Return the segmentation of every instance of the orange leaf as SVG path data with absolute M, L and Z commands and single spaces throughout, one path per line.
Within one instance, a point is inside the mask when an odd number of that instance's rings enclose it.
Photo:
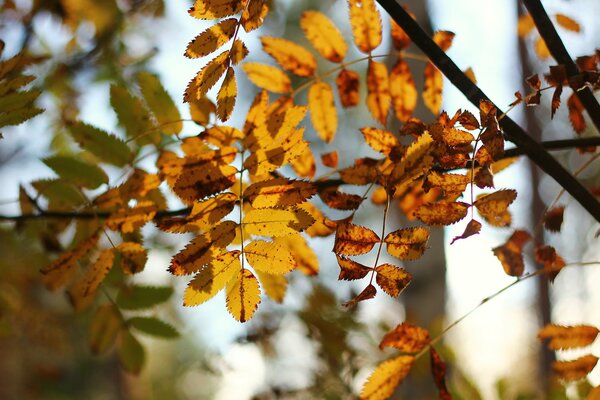
M 536 262 L 543 265 L 543 270 L 546 271 L 551 282 L 553 282 L 556 277 L 562 268 L 566 265 L 565 262 L 561 256 L 557 254 L 556 250 L 551 246 L 537 246 L 535 249 L 535 256 Z
M 215 51 L 230 40 L 234 34 L 238 21 L 234 18 L 230 18 L 220 22 L 217 24 L 210 27 L 194 38 L 188 45 L 185 52 L 185 56 L 191 58 L 197 58 L 205 56 Z
M 321 161 L 323 165 L 331 168 L 336 168 L 338 164 L 338 155 L 337 151 L 333 151 L 331 152 L 325 153 L 321 155 Z
M 361 279 L 365 277 L 373 269 L 348 258 L 342 256 L 336 255 L 340 269 L 338 280 L 346 280 L 348 281 Z
M 300 25 L 306 37 L 316 50 L 325 58 L 332 62 L 340 63 L 344 58 L 347 51 L 347 45 L 342 35 L 336 27 L 327 16 L 317 11 L 305 11 L 302 15 L 300 21 Z
M 306 229 L 307 234 L 312 237 L 321 237 L 328 236 L 336 230 L 337 224 L 335 221 L 331 220 L 324 215 L 318 208 L 311 203 L 310 202 L 300 203 L 299 208 L 301 208 L 307 212 L 313 217 L 315 221 L 312 226 Z
M 333 251 L 339 255 L 358 255 L 368 253 L 373 247 L 377 243 L 381 241 L 378 235 L 372 230 L 362 226 L 354 225 L 350 223 L 343 223 L 338 225 Z
M 393 347 L 405 353 L 416 353 L 420 351 L 430 343 L 431 339 L 428 331 L 421 327 L 405 322 L 403 322 L 390 331 L 386 333 L 379 344 L 379 348 L 382 350 L 387 347 Z
M 430 359 L 431 367 L 433 378 L 437 387 L 439 392 L 439 396 L 440 400 L 452 400 L 452 397 L 447 388 L 445 380 L 446 374 L 446 365 L 441 357 L 435 350 L 433 347 L 430 347 Z
M 359 87 L 360 83 L 358 74 L 354 71 L 343 68 L 336 78 L 336 84 L 341 103 L 344 108 L 355 106 L 359 103 Z
M 80 310 L 88 306 L 93 300 L 98 288 L 112 268 L 115 258 L 115 254 L 112 248 L 102 251 L 95 262 L 88 268 L 85 275 L 74 283 L 69 289 L 68 292 L 69 299 L 76 310 Z
M 203 201 L 194 203 L 192 210 L 187 217 L 174 217 L 161 219 L 158 226 L 161 230 L 172 233 L 183 233 L 197 231 L 203 229 L 208 229 L 217 223 L 232 211 L 238 199 L 234 193 L 223 193 Z
M 127 275 L 135 274 L 144 270 L 148 256 L 146 250 L 141 244 L 134 242 L 123 242 L 116 247 L 116 249 L 120 255 L 120 266 L 123 272 Z
M 425 67 L 424 72 L 424 83 L 423 94 L 422 94 L 424 103 L 429 110 L 435 115 L 439 114 L 441 107 L 443 84 L 443 78 L 441 73 L 432 63 L 428 62 Z
M 374 0 L 348 0 L 350 19 L 354 40 L 358 48 L 364 53 L 369 53 L 373 50 L 378 47 L 382 40 L 382 28 L 381 19 Z
M 245 31 L 248 32 L 252 31 L 258 28 L 262 25 L 265 18 L 268 13 L 269 9 L 267 2 L 264 0 L 251 0 L 246 8 L 243 12 L 240 21 Z
M 389 191 L 393 194 L 397 192 L 400 193 L 411 183 L 429 170 L 433 163 L 433 158 L 431 155 L 433 148 L 433 137 L 428 133 L 422 133 L 417 140 L 410 145 L 405 154 L 399 162 L 395 164 L 394 168 L 390 174 L 388 181 L 388 185 Z
M 263 36 L 261 39 L 263 50 L 274 58 L 275 60 L 282 68 L 302 77 L 309 77 L 313 75 L 315 71 L 317 63 L 313 55 L 305 48 L 289 40 L 283 38 Z
M 390 92 L 392 103 L 397 119 L 402 122 L 406 122 L 410 118 L 416 107 L 417 103 L 417 91 L 408 63 L 400 58 L 392 70 L 389 78 L 390 88 Z
M 237 275 L 232 278 L 226 285 L 226 305 L 229 312 L 235 319 L 242 323 L 251 319 L 255 312 L 260 302 L 260 287 L 257 279 L 251 271 L 243 267 Z
M 580 32 L 581 29 L 579 23 L 567 16 L 562 14 L 556 14 L 555 17 L 557 23 L 562 27 L 570 31 L 575 32 Z
M 449 201 L 454 201 L 465 191 L 467 184 L 471 182 L 468 176 L 448 173 L 442 173 L 435 171 L 431 171 L 427 176 L 423 185 L 425 190 L 430 190 L 430 188 L 438 188 L 442 189 L 445 195 L 445 199 Z
M 572 93 L 569 97 L 567 101 L 567 106 L 569 113 L 569 119 L 573 128 L 577 134 L 581 134 L 586 128 L 586 122 L 584 118 L 583 112 L 585 109 L 583 106 L 576 93 Z
M 389 398 L 394 392 L 396 388 L 405 378 L 414 364 L 415 357 L 404 355 L 386 361 L 380 364 L 369 377 L 362 389 L 360 396 L 360 400 L 384 400 Z
M 207 267 L 199 271 L 194 278 L 188 285 L 184 293 L 184 297 L 183 306 L 195 306 L 203 303 L 213 297 L 222 289 L 226 286 L 226 285 L 241 268 L 240 257 L 239 259 L 240 252 L 238 249 L 233 251 L 227 252 L 215 257 Z
M 197 75 L 188 85 L 185 92 L 184 100 L 189 102 L 195 99 L 199 99 L 205 96 L 209 89 L 216 84 L 216 83 L 226 71 L 229 66 L 230 59 L 229 56 L 229 50 L 222 53 L 208 63 L 199 71 Z
M 453 32 L 447 31 L 436 31 L 432 39 L 444 52 L 448 50 L 450 48 L 455 35 Z
M 229 16 L 240 12 L 244 6 L 244 2 L 237 0 L 212 0 L 208 1 L 204 0 L 196 0 L 193 7 L 189 8 L 188 13 L 193 17 L 199 19 L 217 19 Z
M 280 69 L 269 65 L 255 62 L 246 62 L 241 66 L 247 75 L 248 79 L 254 84 L 259 87 L 274 93 L 287 93 L 291 91 L 291 82 L 289 77 Z
M 535 28 L 535 24 L 532 17 L 528 14 L 523 14 L 525 15 L 520 16 L 518 20 L 518 33 L 519 37 L 524 38 Z
M 401 145 L 397 137 L 390 132 L 384 129 L 366 127 L 360 129 L 360 130 L 364 137 L 367 144 L 376 151 L 377 151 L 383 154 L 388 155 L 396 148 Z
M 409 45 L 411 41 L 410 37 L 406 33 L 394 20 L 390 18 L 392 42 L 393 45 L 396 50 L 401 51 Z
M 544 226 L 548 231 L 553 232 L 560 232 L 563 221 L 564 209 L 566 208 L 563 206 L 559 206 L 553 208 L 549 210 L 545 213 L 543 218 L 544 222 Z
M 233 65 L 238 65 L 241 61 L 245 59 L 249 52 L 247 48 L 241 40 L 237 39 L 234 42 L 230 51 L 231 51 L 231 61 Z
M 431 203 L 420 206 L 415 212 L 415 216 L 420 220 L 428 225 L 437 226 L 449 225 L 458 222 L 466 216 L 468 212 L 469 204 L 464 202 L 453 202 L 449 203 L 441 202 L 436 203 Z
M 337 188 L 327 188 L 323 189 L 319 192 L 319 196 L 328 207 L 341 210 L 356 210 L 361 204 L 363 200 L 362 196 L 353 194 L 344 193 L 337 190 Z
M 384 292 L 393 297 L 398 297 L 401 293 L 408 285 L 411 282 L 412 278 L 411 274 L 404 269 L 390 264 L 383 264 L 376 267 L 375 270 L 377 272 L 376 281 Z
M 108 228 L 115 231 L 120 231 L 124 233 L 130 233 L 140 228 L 155 217 L 157 207 L 152 201 L 143 201 L 138 203 L 135 207 L 121 209 L 114 213 L 112 213 L 105 223 Z
M 367 73 L 367 106 L 373 117 L 384 125 L 386 124 L 387 116 L 389 111 L 391 98 L 390 93 L 388 71 L 385 64 L 370 59 L 369 61 Z
M 524 266 L 522 250 L 524 245 L 531 237 L 528 232 L 521 230 L 516 230 L 511 236 L 506 243 L 493 249 L 492 248 L 494 254 L 500 261 L 506 274 L 517 277 L 522 275 L 524 271 Z
M 319 263 L 316 255 L 303 236 L 299 234 L 294 234 L 281 237 L 273 238 L 275 243 L 283 244 L 289 251 L 292 255 L 296 264 L 297 269 L 306 275 L 309 276 L 317 275 L 319 271 Z
M 481 229 L 481 223 L 473 219 L 471 220 L 470 220 L 465 229 L 463 233 L 459 236 L 454 237 L 450 244 L 452 244 L 457 240 L 464 239 L 479 233 Z
M 256 182 L 245 189 L 243 194 L 245 201 L 249 201 L 254 208 L 259 208 L 282 207 L 292 206 L 305 201 L 316 193 L 316 188 L 309 182 L 298 180 L 290 180 L 286 178 L 275 178 L 267 180 Z
M 508 210 L 508 206 L 517 198 L 517 192 L 512 189 L 504 189 L 493 193 L 480 196 L 478 198 L 474 203 L 474 205 L 487 222 L 494 226 L 498 226 L 502 227 L 509 226 L 511 222 L 511 216 Z
M 574 381 L 579 380 L 587 376 L 594 368 L 598 361 L 598 357 L 591 355 L 586 355 L 575 360 L 569 361 L 555 361 L 552 365 L 552 369 L 559 379 L 566 381 Z
M 337 112 L 334 101 L 333 89 L 325 82 L 319 81 L 310 86 L 308 94 L 308 105 L 311 116 L 311 120 L 315 130 L 321 139 L 328 143 L 332 141 L 336 133 L 338 122 Z
M 238 129 L 228 126 L 212 126 L 199 134 L 198 137 L 204 141 L 215 145 L 219 147 L 223 147 L 230 146 L 244 137 L 243 133 Z
M 393 256 L 403 260 L 414 260 L 420 258 L 425 251 L 429 237 L 429 229 L 422 227 L 414 227 L 412 228 L 406 228 L 397 230 L 386 235 L 384 241 L 387 245 L 387 252 Z
M 586 325 L 564 326 L 553 324 L 548 324 L 538 331 L 538 338 L 541 340 L 550 339 L 548 346 L 549 349 L 554 350 L 584 347 L 592 344 L 600 332 L 597 327 Z
M 56 290 L 67 284 L 67 283 L 73 276 L 76 264 L 79 259 L 84 256 L 95 246 L 98 241 L 99 237 L 96 233 L 79 244 L 73 249 L 63 253 L 54 261 L 50 264 L 42 268 L 40 272 L 44 275 L 43 280 L 45 286 L 51 290 Z
M 217 96 L 217 115 L 222 122 L 228 120 L 232 113 L 234 108 L 237 95 L 237 88 L 234 68 L 229 67 L 226 75 Z
M 548 48 L 546 43 L 542 37 L 538 37 L 535 42 L 534 47 L 537 54 L 539 58 L 543 60 L 551 57 L 551 54 Z
M 375 297 L 377 292 L 375 287 L 371 284 L 369 284 L 365 289 L 354 298 L 351 300 L 343 304 L 346 307 L 351 307 L 355 306 L 358 302 L 367 300 L 371 299 Z

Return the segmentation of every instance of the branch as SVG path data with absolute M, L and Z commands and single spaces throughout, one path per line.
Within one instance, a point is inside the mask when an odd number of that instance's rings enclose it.
M 12 221 L 16 222 L 39 219 L 76 219 L 80 220 L 103 219 L 109 218 L 112 212 L 100 211 L 96 212 L 88 211 L 44 211 L 38 214 L 8 215 L 0 215 L 0 221 Z M 191 211 L 191 207 L 184 208 L 173 210 L 165 210 L 156 212 L 154 220 L 159 220 L 163 218 L 184 215 L 188 215 Z
M 409 36 L 416 45 L 429 57 L 432 62 L 452 83 L 458 89 L 464 94 L 471 103 L 478 107 L 482 100 L 491 101 L 478 86 L 473 83 L 460 69 L 437 45 L 431 38 L 406 11 L 403 7 L 394 0 L 377 0 L 382 7 L 387 11 L 394 20 Z M 537 142 L 530 137 L 521 127 L 508 117 L 501 118 L 500 124 L 504 131 L 506 139 L 512 142 L 539 167 L 547 174 L 551 176 L 600 223 L 600 204 L 593 195 Z M 496 107 L 501 115 L 500 108 Z
M 579 69 L 568 53 L 553 24 L 543 6 L 539 0 L 522 0 L 533 19 L 538 31 L 545 42 L 554 59 L 560 64 L 565 66 L 567 77 L 570 78 L 580 74 Z M 588 113 L 597 130 L 600 132 L 600 105 L 589 88 L 586 87 L 582 88 L 572 88 Z

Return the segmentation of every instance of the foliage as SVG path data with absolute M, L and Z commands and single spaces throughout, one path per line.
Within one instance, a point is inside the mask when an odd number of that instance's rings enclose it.
M 151 243 L 145 242 L 142 230 L 150 222 L 169 235 L 192 234 L 192 240 L 171 259 L 168 271 L 178 277 L 193 275 L 182 296 L 184 306 L 199 306 L 224 290 L 227 310 L 240 323 L 256 318 L 265 297 L 281 304 L 288 288 L 289 273 L 296 269 L 311 277 L 321 269 L 310 238 L 330 237 L 340 270 L 339 281 L 364 280 L 363 290 L 345 303 L 349 309 L 378 295 L 378 289 L 397 299 L 413 280 L 409 262 L 421 258 L 428 249 L 430 228 L 462 223 L 466 230 L 451 242 L 477 235 L 485 226 L 510 227 L 510 206 L 518 197 L 516 190 L 494 187 L 494 176 L 513 163 L 516 152 L 505 152 L 505 140 L 513 140 L 521 154 L 532 151 L 502 128 L 509 117 L 486 98 L 478 102 L 479 116 L 467 111 L 441 112 L 443 83 L 440 61 L 454 40 L 453 32 L 437 31 L 431 38 L 438 53 L 414 54 L 406 50 L 416 35 L 394 14 L 390 32 L 384 32 L 381 12 L 374 0 L 348 0 L 348 18 L 354 46 L 365 56 L 349 60 L 350 41 L 326 14 L 308 9 L 300 16 L 299 25 L 313 51 L 296 40 L 262 34 L 260 44 L 276 65 L 247 61 L 246 35 L 258 35 L 274 4 L 264 0 L 197 0 L 187 13 L 195 19 L 216 21 L 190 41 L 185 51 L 186 58 L 209 58 L 184 90 L 192 121 L 202 132 L 187 136 L 180 110 L 159 79 L 142 65 L 129 74 L 131 86 L 121 72 L 110 84 L 110 104 L 119 123 L 119 133 L 108 132 L 76 118 L 77 112 L 64 103 L 60 122 L 67 133 L 66 148 L 42 159 L 57 177 L 35 181 L 20 188 L 21 215 L 2 217 L 41 242 L 46 251 L 56 253 L 54 260 L 39 266 L 44 286 L 53 291 L 64 290 L 75 312 L 89 312 L 88 341 L 93 354 L 106 354 L 114 346 L 123 369 L 138 375 L 147 359 L 147 351 L 138 338 L 139 333 L 171 340 L 180 334 L 168 321 L 146 312 L 168 301 L 174 289 L 139 285 L 131 278 L 144 271 Z M 434 347 L 453 323 L 433 338 L 426 329 L 404 321 L 383 335 L 379 348 L 391 347 L 400 353 L 380 363 L 363 385 L 361 399 L 382 399 L 390 397 L 420 357 L 429 352 L 433 379 L 442 399 L 452 398 L 445 382 L 446 364 Z M 538 105 L 543 91 L 552 90 L 552 117 L 559 107 L 564 85 L 572 89 L 567 105 L 572 126 L 578 134 L 586 128 L 579 92 L 599 88 L 598 54 L 577 58 L 578 73 L 573 75 L 564 64 L 551 67 L 544 87 L 537 75 L 528 79 L 531 94 L 516 93 L 514 104 Z M 25 50 L 0 64 L 0 126 L 17 125 L 43 112 L 32 104 L 47 86 L 26 89 L 34 78 L 26 68 L 47 58 L 29 55 Z M 352 164 L 339 167 L 337 151 L 323 152 L 318 158 L 304 135 L 308 119 L 321 141 L 331 143 L 338 133 L 338 104 L 345 108 L 366 106 L 372 118 L 360 131 L 365 143 L 380 156 L 355 159 Z M 542 274 L 553 280 L 566 264 L 553 247 L 537 243 L 533 253 L 542 268 L 525 273 L 524 250 L 531 234 L 517 229 L 505 244 L 492 249 L 506 273 L 520 281 Z M 80 20 L 94 23 L 98 52 L 109 54 L 111 38 L 125 13 L 115 1 L 109 6 L 94 5 L 101 13 L 85 7 L 64 6 L 63 22 L 75 29 Z M 596 327 L 547 325 L 539 333 L 552 350 L 588 346 L 598 335 Z M 564 382 L 585 378 L 599 359 L 586 355 L 571 361 L 555 361 L 552 369 Z M 414 117 L 419 94 L 408 59 L 424 60 L 422 102 L 434 116 L 428 123 Z M 236 101 L 238 88 L 236 75 L 244 74 L 260 90 L 249 107 Z M 369 199 L 382 210 L 379 226 L 363 226 L 356 217 Z M 543 222 L 548 231 L 560 231 L 564 207 L 550 208 Z M 387 214 L 396 205 L 412 224 L 392 227 Z M 244 109 L 247 115 L 242 126 L 225 125 L 236 107 Z M 579 31 L 579 24 L 565 15 L 556 15 L 556 23 L 568 30 Z M 535 24 L 528 15 L 519 21 L 519 35 L 529 35 Z M 385 34 L 392 38 L 392 54 L 377 54 Z M 321 322 L 304 310 L 303 318 L 318 330 Z M 535 47 L 542 57 L 549 50 L 541 36 Z M 152 171 L 140 162 L 150 155 L 157 156 Z M 365 265 L 359 256 L 375 252 L 373 265 Z M 383 248 L 396 262 L 380 262 Z M 366 64 L 365 76 L 350 66 Z M 344 217 L 329 219 L 331 208 Z M 112 179 L 116 167 L 125 178 Z M 475 198 L 473 187 L 487 190 Z M 47 79 L 59 86 L 59 74 Z M 366 86 L 366 96 L 362 102 L 360 86 Z M 306 90 L 306 105 L 297 99 Z M 216 87 L 216 103 L 208 95 Z M 172 208 L 174 197 L 182 206 Z M 317 168 L 328 172 L 316 177 Z M 393 60 L 391 69 L 383 58 Z M 109 60 L 103 68 L 114 68 Z

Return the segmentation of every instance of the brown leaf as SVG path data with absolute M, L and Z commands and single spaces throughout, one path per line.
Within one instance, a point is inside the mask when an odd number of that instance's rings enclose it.
M 572 93 L 569 97 L 567 101 L 567 106 L 569 113 L 569 119 L 573 128 L 577 134 L 581 134 L 586 128 L 586 122 L 583 115 L 583 112 L 585 109 L 583 105 L 577 96 L 576 93 Z
M 396 50 L 400 51 L 407 47 L 411 42 L 410 36 L 391 18 L 390 19 L 392 42 L 393 45 Z
M 600 332 L 596 327 L 588 325 L 564 326 L 553 324 L 548 324 L 538 331 L 538 338 L 541 340 L 550 339 L 548 346 L 549 349 L 554 350 L 574 348 L 584 347 L 592 344 Z
M 440 400 L 452 400 L 452 397 L 447 388 L 445 380 L 447 367 L 440 355 L 437 353 L 433 347 L 430 347 L 430 357 L 431 369 L 434 381 L 438 389 L 439 395 Z
M 552 365 L 552 369 L 559 379 L 566 381 L 574 381 L 582 379 L 588 375 L 595 367 L 599 358 L 592 355 L 586 355 L 575 360 L 569 361 L 555 361 Z
M 348 281 L 361 279 L 365 277 L 373 269 L 357 262 L 346 257 L 336 255 L 340 269 L 338 280 L 346 280 Z
M 420 351 L 430 343 L 430 337 L 429 332 L 425 329 L 407 322 L 403 322 L 390 331 L 386 333 L 379 344 L 379 348 L 382 350 L 387 347 L 393 347 L 405 353 L 416 353 Z
M 440 226 L 449 225 L 458 222 L 466 216 L 468 212 L 469 204 L 464 202 L 453 202 L 449 203 L 441 202 L 436 203 L 431 203 L 420 206 L 415 212 L 415 216 L 424 223 L 434 226 Z
M 508 210 L 508 206 L 517 198 L 517 192 L 512 189 L 503 189 L 490 194 L 478 196 L 477 200 L 474 203 L 474 205 L 487 222 L 494 226 L 504 227 L 510 225 L 511 221 L 511 216 Z
M 521 276 L 524 272 L 524 264 L 522 251 L 525 244 L 531 237 L 529 233 L 523 230 L 516 230 L 511 236 L 506 243 L 493 249 L 492 250 L 494 254 L 500 261 L 506 274 L 517 277 Z
M 547 272 L 548 277 L 552 283 L 562 268 L 566 265 L 565 262 L 561 256 L 557 254 L 556 250 L 551 246 L 536 246 L 535 251 L 535 256 L 536 262 L 543 265 L 543 270 Z
M 383 264 L 376 267 L 375 270 L 377 272 L 376 281 L 384 292 L 393 297 L 398 297 L 401 293 L 408 285 L 411 282 L 412 278 L 411 274 L 404 269 L 390 264 Z
M 389 254 L 402 260 L 415 260 L 421 257 L 426 248 L 429 237 L 429 229 L 422 227 L 414 227 L 410 228 L 404 228 L 390 233 L 383 239 L 387 246 L 387 251 Z
M 473 219 L 471 220 L 470 220 L 466 227 L 464 232 L 459 236 L 454 237 L 450 244 L 452 244 L 457 240 L 464 239 L 479 233 L 481 229 L 481 223 Z
M 324 166 L 326 166 L 332 168 L 336 168 L 338 164 L 338 155 L 337 151 L 334 150 L 334 151 L 326 153 L 321 154 L 321 160 Z
M 362 196 L 354 194 L 350 194 L 338 191 L 337 188 L 327 188 L 323 189 L 319 192 L 319 196 L 321 199 L 328 207 L 341 210 L 356 210 L 361 204 L 363 200 Z
M 341 103 L 344 108 L 355 106 L 359 104 L 359 87 L 360 83 L 358 74 L 354 71 L 343 68 L 336 78 L 336 84 Z
M 563 221 L 564 212 L 565 206 L 558 206 L 549 210 L 545 213 L 543 218 L 544 226 L 548 231 L 553 232 L 560 232 Z
M 334 245 L 333 252 L 339 255 L 358 255 L 368 253 L 373 247 L 377 243 L 381 241 L 378 235 L 370 229 L 365 227 L 352 224 L 347 222 L 338 225 L 336 232 L 336 236 Z
M 400 58 L 392 70 L 389 77 L 390 89 L 390 93 L 395 114 L 398 120 L 405 123 L 412 115 L 417 105 L 417 93 L 416 86 L 407 62 Z
M 369 284 L 365 289 L 354 298 L 351 300 L 343 304 L 346 307 L 351 307 L 355 306 L 358 302 L 367 300 L 371 299 L 375 297 L 377 292 L 375 287 L 371 284 Z

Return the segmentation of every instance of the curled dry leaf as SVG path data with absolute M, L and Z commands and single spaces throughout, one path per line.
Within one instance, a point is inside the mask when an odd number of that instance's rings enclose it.
M 471 220 L 470 220 L 465 229 L 463 233 L 459 236 L 454 237 L 450 244 L 452 244 L 457 240 L 463 239 L 467 238 L 476 234 L 479 234 L 482 226 L 481 223 L 473 219 Z
M 549 210 L 545 213 L 543 218 L 544 226 L 548 231 L 553 232 L 560 232 L 563 221 L 565 206 L 558 206 Z
M 346 307 L 354 307 L 358 302 L 367 300 L 371 299 L 375 297 L 377 292 L 376 287 L 371 284 L 369 284 L 365 289 L 354 298 L 351 300 L 343 304 Z
M 426 329 L 406 322 L 403 322 L 390 331 L 386 333 L 379 344 L 379 348 L 382 350 L 387 347 L 393 347 L 405 353 L 417 353 L 427 346 L 431 341 L 429 333 Z
M 517 277 L 521 276 L 524 272 L 524 264 L 522 251 L 525 244 L 531 237 L 529 233 L 523 230 L 516 230 L 511 236 L 506 243 L 493 249 L 493 253 L 500 261 L 506 274 Z
M 357 262 L 346 257 L 341 256 L 336 254 L 337 259 L 340 267 L 340 272 L 337 280 L 346 280 L 348 281 L 361 279 L 365 277 L 373 269 Z
M 437 353 L 433 347 L 430 347 L 430 357 L 431 369 L 434 381 L 438 389 L 439 395 L 440 400 L 452 400 L 452 397 L 447 388 L 445 380 L 447 367 L 444 361 L 441 356 Z
M 566 265 L 565 262 L 561 256 L 557 254 L 556 250 L 551 246 L 537 246 L 535 249 L 535 256 L 536 262 L 543 265 L 543 269 L 547 274 L 552 283 L 562 268 Z
M 354 194 L 350 194 L 338 191 L 337 188 L 326 188 L 319 191 L 319 196 L 324 203 L 329 207 L 334 209 L 345 210 L 356 210 L 361 204 L 363 200 L 362 196 Z
M 548 346 L 549 349 L 554 350 L 584 347 L 592 344 L 600 332 L 596 327 L 588 325 L 562 326 L 554 324 L 548 324 L 538 331 L 538 339 L 543 340 L 550 339 Z

